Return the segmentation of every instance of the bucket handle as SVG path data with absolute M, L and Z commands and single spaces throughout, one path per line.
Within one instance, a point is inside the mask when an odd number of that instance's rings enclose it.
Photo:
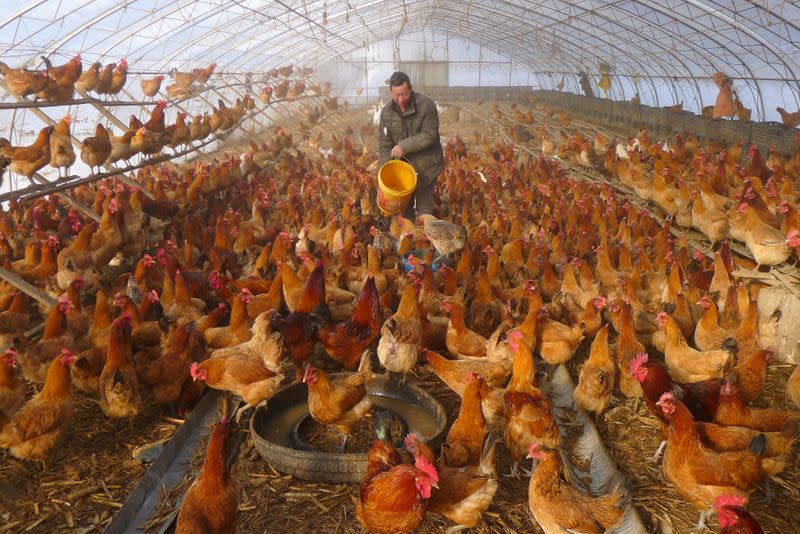
M 390 158 L 393 160 L 397 160 L 404 161 L 410 165 L 411 165 L 412 169 L 413 167 L 416 174 L 416 170 L 413 165 L 411 161 L 404 155 L 399 158 Z

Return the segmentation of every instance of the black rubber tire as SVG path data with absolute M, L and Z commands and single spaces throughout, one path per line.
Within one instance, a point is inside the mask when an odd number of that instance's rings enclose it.
M 277 471 L 288 474 L 302 480 L 332 483 L 360 483 L 366 475 L 367 459 L 366 453 L 325 453 L 317 451 L 298 450 L 271 442 L 263 438 L 260 432 L 264 425 L 269 410 L 284 410 L 307 399 L 307 388 L 305 384 L 297 383 L 284 388 L 269 400 L 266 408 L 259 408 L 250 420 L 250 431 L 255 447 L 264 459 Z M 437 446 L 443 438 L 446 424 L 446 416 L 440 403 L 424 390 L 407 382 L 402 386 L 379 375 L 368 387 L 370 393 L 404 398 L 431 413 L 436 420 L 437 434 L 426 441 L 433 447 Z

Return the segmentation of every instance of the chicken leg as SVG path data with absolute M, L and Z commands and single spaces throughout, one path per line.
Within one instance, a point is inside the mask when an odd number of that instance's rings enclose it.
M 667 441 L 662 441 L 657 450 L 651 459 L 650 459 L 653 464 L 657 464 L 667 444 Z
M 510 473 L 502 476 L 504 476 L 509 478 L 513 478 L 519 480 L 521 479 L 521 473 L 525 475 L 529 479 L 532 475 L 532 470 L 527 470 L 519 466 L 519 461 L 515 461 L 512 465 Z

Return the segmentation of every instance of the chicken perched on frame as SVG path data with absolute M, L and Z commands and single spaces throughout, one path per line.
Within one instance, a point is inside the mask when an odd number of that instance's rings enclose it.
M 17 147 L 9 145 L 5 146 L 0 146 L 0 155 L 9 157 L 11 160 L 9 170 L 22 176 L 30 178 L 37 172 L 49 163 L 51 159 L 50 142 L 50 137 L 56 129 L 51 126 L 47 126 L 40 131 L 34 143 L 28 146 Z

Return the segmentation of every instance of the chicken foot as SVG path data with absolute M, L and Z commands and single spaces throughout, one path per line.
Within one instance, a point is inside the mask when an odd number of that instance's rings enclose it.
M 706 520 L 708 516 L 712 513 L 712 509 L 707 509 L 700 513 L 700 517 L 697 524 L 695 528 L 690 531 L 699 534 L 703 534 L 707 529 L 706 524 Z
M 509 474 L 505 474 L 504 476 L 509 478 L 513 478 L 519 480 L 521 479 L 521 473 L 525 475 L 529 479 L 532 475 L 532 470 L 527 470 L 519 466 L 519 461 L 515 461 L 512 465 L 511 469 Z
M 667 443 L 667 441 L 662 441 L 654 455 L 650 459 L 653 464 L 657 464 L 658 463 L 663 452 L 666 447 Z
M 251 409 L 256 409 L 260 407 L 265 407 L 267 404 L 267 400 L 263 400 L 254 406 L 250 404 L 245 404 L 236 411 L 235 420 L 236 423 L 239 424 L 242 416 L 245 412 Z

